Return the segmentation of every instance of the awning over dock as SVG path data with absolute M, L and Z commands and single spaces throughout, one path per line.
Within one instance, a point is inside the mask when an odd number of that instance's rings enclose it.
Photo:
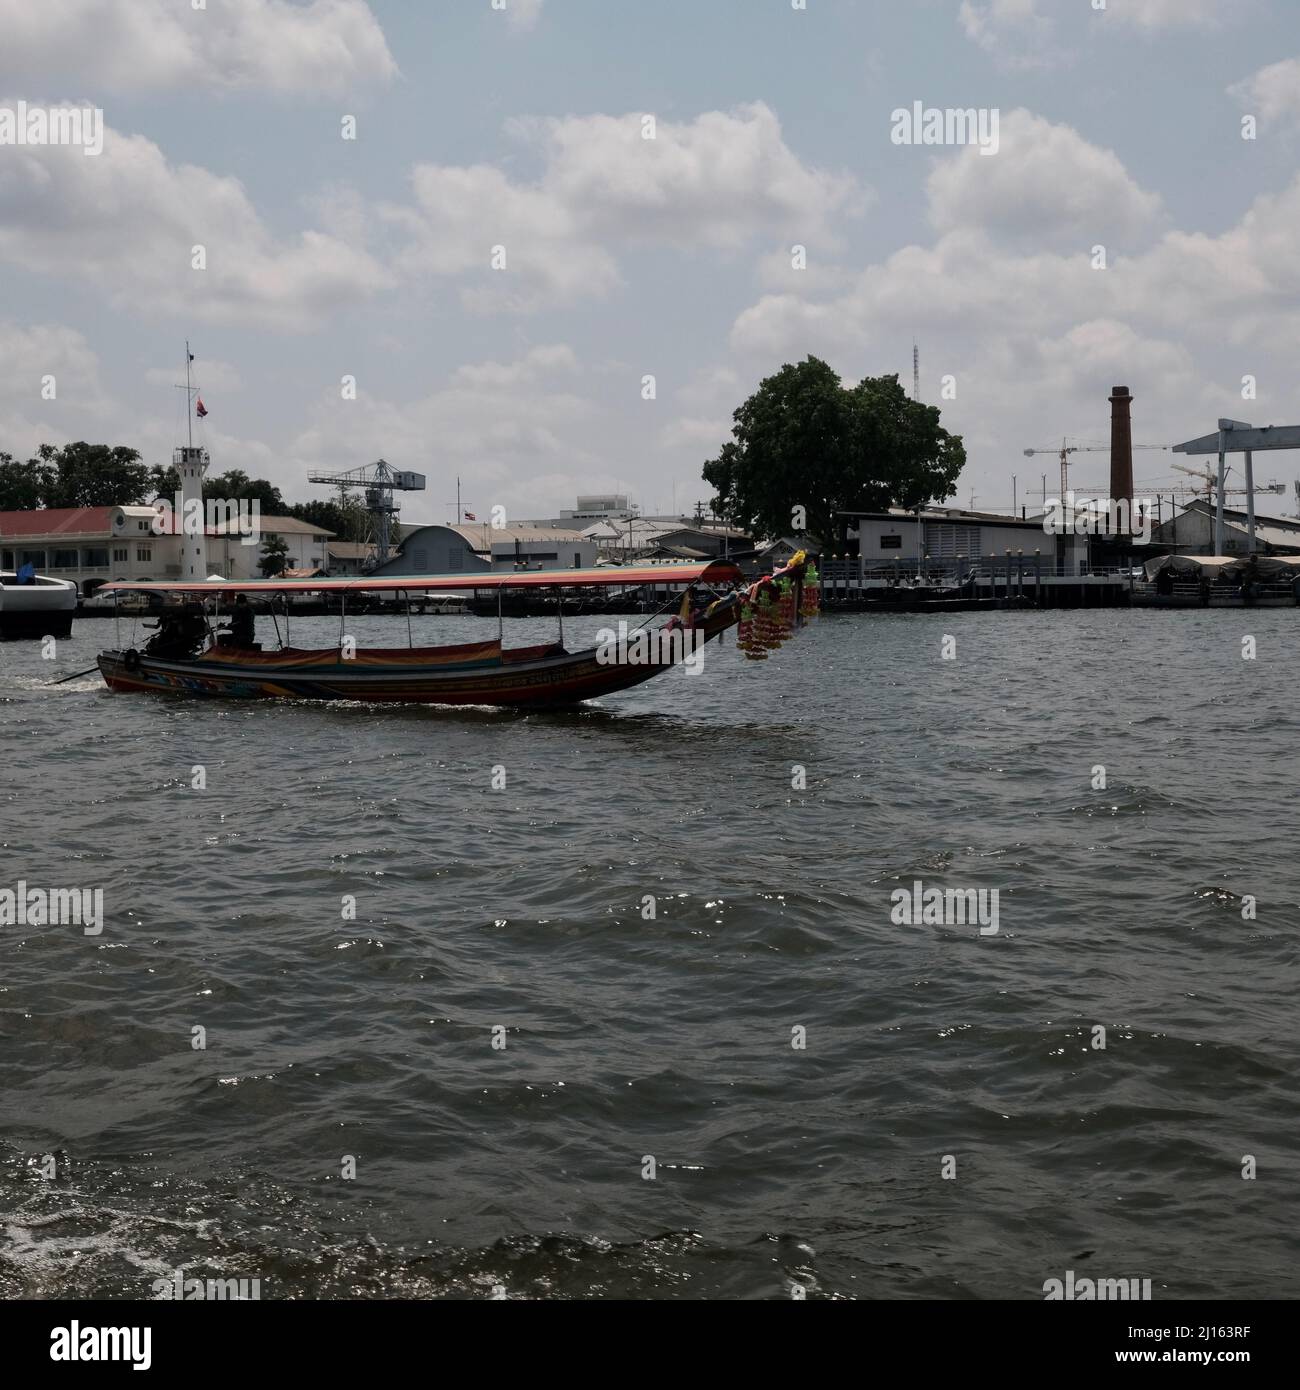
M 1170 571 L 1178 576 L 1214 580 L 1220 577 L 1234 578 L 1246 575 L 1259 579 L 1270 579 L 1293 577 L 1300 573 L 1300 556 L 1263 556 L 1256 554 L 1240 556 L 1208 555 L 1204 556 L 1166 555 L 1152 559 L 1144 565 L 1145 578 L 1152 582 L 1161 572 Z

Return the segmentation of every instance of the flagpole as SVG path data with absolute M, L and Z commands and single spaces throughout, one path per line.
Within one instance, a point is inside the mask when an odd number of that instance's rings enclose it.
M 192 448 L 192 408 L 193 402 L 191 388 L 191 360 L 190 345 L 186 339 L 186 367 L 187 381 L 186 385 L 187 393 L 187 438 L 189 447 Z

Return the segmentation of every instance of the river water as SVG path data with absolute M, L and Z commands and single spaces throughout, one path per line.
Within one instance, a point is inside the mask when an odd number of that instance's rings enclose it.
M 698 675 L 676 672 L 577 713 L 188 702 L 105 693 L 97 676 L 42 689 L 112 643 L 112 622 L 82 620 L 51 662 L 31 643 L 0 647 L 0 883 L 103 889 L 104 928 L 0 926 L 0 1297 L 148 1297 L 164 1277 L 257 1278 L 261 1296 L 1042 1298 L 1044 1281 L 1067 1275 L 1151 1279 L 1154 1298 L 1300 1296 L 1296 1147 L 1300 892 L 1292 815 L 1300 671 L 1293 611 L 1100 611 L 825 617 L 763 665 L 712 645 Z M 925 886 L 998 891 L 998 928 L 891 921 L 892 891 Z M 493 636 L 494 620 L 416 618 L 417 643 Z M 405 624 L 372 617 L 352 624 L 363 643 L 405 641 Z M 295 644 L 332 643 L 336 620 L 295 620 Z M 549 623 L 510 621 L 508 645 L 547 640 Z

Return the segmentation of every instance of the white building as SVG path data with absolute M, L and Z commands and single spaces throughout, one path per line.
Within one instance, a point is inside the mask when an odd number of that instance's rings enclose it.
M 240 534 L 238 522 L 218 524 L 208 541 L 208 574 L 217 573 L 230 580 L 248 580 L 262 577 L 261 564 L 265 543 L 272 538 L 284 539 L 287 547 L 284 563 L 286 571 L 314 571 L 328 569 L 330 565 L 329 544 L 336 534 L 294 517 L 270 516 L 262 515 L 254 537 L 246 538 Z
M 887 569 L 897 560 L 901 567 L 916 569 L 918 559 L 939 568 L 956 571 L 983 557 L 1005 561 L 1006 552 L 1017 558 L 1022 555 L 1028 568 L 1037 554 L 1043 573 L 1076 576 L 1086 571 L 1089 553 L 1088 536 L 1056 536 L 1045 529 L 1043 516 L 1021 518 L 942 507 L 926 507 L 914 511 L 895 507 L 882 511 L 840 513 L 850 519 L 848 536 L 856 545 L 859 573 L 864 576 Z
M 39 573 L 73 581 L 84 598 L 108 580 L 159 581 L 183 578 L 182 551 L 185 538 L 178 534 L 158 534 L 155 528 L 159 513 L 149 506 L 103 506 L 0 512 L 0 569 L 15 570 L 30 562 Z

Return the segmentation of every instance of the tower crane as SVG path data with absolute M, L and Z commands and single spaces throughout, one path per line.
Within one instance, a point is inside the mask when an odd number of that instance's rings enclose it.
M 308 481 L 338 489 L 340 505 L 345 507 L 352 491 L 359 488 L 364 490 L 365 508 L 371 519 L 371 533 L 369 537 L 375 548 L 375 564 L 382 564 L 390 557 L 392 520 L 399 509 L 392 498 L 395 491 L 425 490 L 426 478 L 420 473 L 394 469 L 382 458 L 375 463 L 335 473 L 317 471 L 308 474 Z
M 1201 480 L 1205 487 L 1190 489 L 1195 496 L 1213 497 L 1217 487 L 1217 475 L 1208 469 L 1204 471 L 1179 464 L 1172 464 L 1172 468 Z M 1270 493 L 1283 494 L 1286 486 L 1277 480 L 1266 484 L 1257 485 L 1252 489 L 1256 493 Z M 1225 495 L 1246 495 L 1251 490 L 1244 487 L 1225 487 Z
M 1060 465 L 1060 496 L 1064 500 L 1068 487 L 1068 455 L 1079 452 L 1107 452 L 1110 446 L 1106 445 L 1080 445 L 1068 446 L 1064 437 L 1060 447 L 1026 448 L 1023 453 L 1028 457 L 1043 453 L 1059 453 Z M 1163 450 L 1170 447 L 1146 444 L 1136 444 L 1131 447 L 1135 450 Z

